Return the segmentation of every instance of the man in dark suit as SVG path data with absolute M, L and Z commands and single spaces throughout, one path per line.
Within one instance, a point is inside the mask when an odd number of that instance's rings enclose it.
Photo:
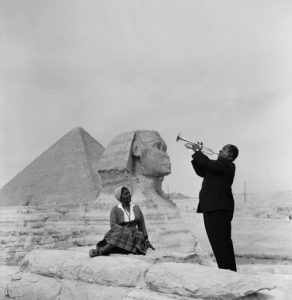
M 231 187 L 232 185 L 235 173 L 235 166 L 233 162 L 238 155 L 238 149 L 233 145 L 225 145 L 219 153 L 217 160 L 211 160 L 201 152 L 202 146 L 195 144 L 191 144 L 195 153 L 192 156 L 193 160 L 191 161 L 196 174 L 203 178 L 202 187 L 199 194 L 199 202 L 197 210 L 198 213 L 203 213 L 204 223 L 207 235 L 216 259 L 218 267 L 222 269 L 228 269 L 236 272 L 236 265 L 232 240 L 231 237 L 231 223 L 234 211 L 234 200 Z

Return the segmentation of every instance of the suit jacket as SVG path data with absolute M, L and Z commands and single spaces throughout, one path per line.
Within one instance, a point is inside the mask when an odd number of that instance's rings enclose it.
M 197 175 L 204 178 L 202 183 L 202 187 L 199 194 L 199 202 L 197 212 L 205 212 L 223 210 L 228 210 L 234 213 L 234 200 L 231 187 L 232 185 L 235 173 L 235 167 L 234 163 L 230 161 L 220 157 L 216 160 L 211 160 L 205 155 L 200 151 L 196 151 L 193 155 L 192 165 Z

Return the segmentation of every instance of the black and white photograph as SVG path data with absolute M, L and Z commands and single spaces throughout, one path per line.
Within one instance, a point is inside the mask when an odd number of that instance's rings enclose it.
M 0 299 L 37 300 L 171 300 L 287 300 L 292 299 L 292 26 L 292 0 L 12 0 L 0 0 Z

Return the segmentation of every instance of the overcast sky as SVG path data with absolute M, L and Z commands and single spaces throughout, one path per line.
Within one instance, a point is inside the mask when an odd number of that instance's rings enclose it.
M 224 144 L 232 143 L 238 146 L 240 153 L 236 161 L 237 171 L 233 189 L 236 194 L 242 192 L 245 181 L 249 192 L 265 192 L 292 189 L 292 2 L 280 0 L 275 1 L 263 0 L 200 0 L 103 0 L 46 0 L 0 0 L 0 172 L 0 186 L 5 184 L 39 155 L 74 127 L 81 126 L 105 147 L 116 134 L 137 129 L 156 129 L 167 143 L 172 166 L 172 174 L 165 178 L 164 188 L 196 197 L 202 181 L 194 174 L 190 163 L 191 153 L 180 143 L 175 142 L 177 133 L 182 132 L 185 138 L 195 141 L 201 141 L 218 151 Z

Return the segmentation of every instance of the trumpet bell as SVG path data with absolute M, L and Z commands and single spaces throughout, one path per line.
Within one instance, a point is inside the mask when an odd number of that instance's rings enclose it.
M 177 135 L 176 142 L 181 141 L 187 142 L 193 144 L 194 144 L 194 143 L 181 137 L 181 133 L 180 133 Z
M 181 141 L 181 136 L 180 138 L 181 133 L 180 132 L 177 136 L 176 141 L 177 143 L 180 139 Z
M 181 133 L 180 133 L 177 135 L 176 142 L 181 141 L 187 142 L 184 146 L 189 149 L 193 149 L 194 144 L 195 145 L 199 145 L 202 152 L 208 155 L 219 155 L 214 150 L 205 146 L 203 146 L 203 143 L 196 142 L 198 143 L 192 142 L 181 137 Z

